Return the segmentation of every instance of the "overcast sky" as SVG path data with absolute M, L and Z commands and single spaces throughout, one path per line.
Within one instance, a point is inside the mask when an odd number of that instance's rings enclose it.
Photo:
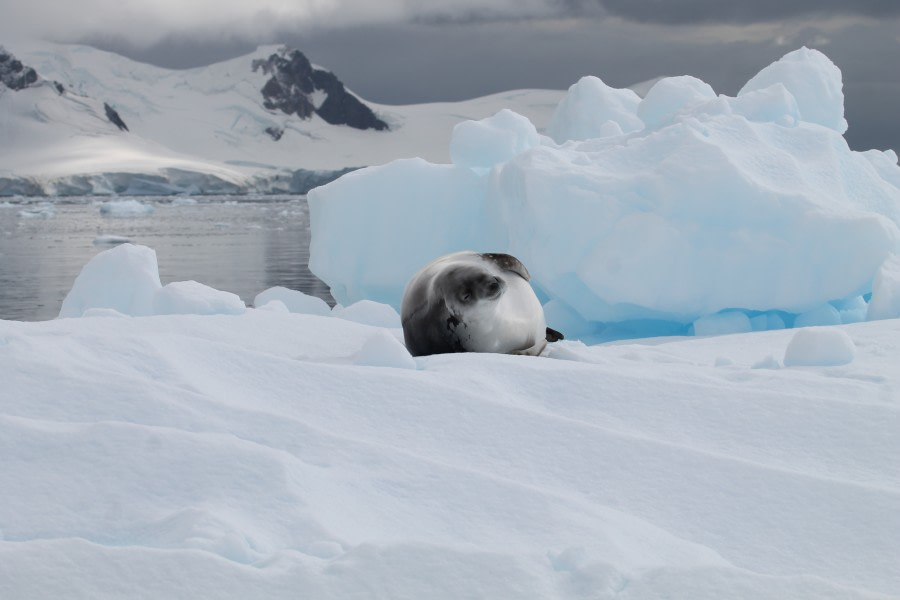
M 803 45 L 824 51 L 843 71 L 849 143 L 857 149 L 900 147 L 900 43 L 900 0 L 443 0 L 68 0 L 0 0 L 0 44 L 23 36 L 85 42 L 166 67 L 192 67 L 247 53 L 260 44 L 285 43 L 303 50 L 312 61 L 330 69 L 363 98 L 383 103 L 407 103 L 463 99 L 514 88 L 565 89 L 585 74 L 597 75 L 612 86 L 624 86 L 659 76 L 690 74 L 709 82 L 718 92 L 733 95 L 754 73 L 784 54 Z

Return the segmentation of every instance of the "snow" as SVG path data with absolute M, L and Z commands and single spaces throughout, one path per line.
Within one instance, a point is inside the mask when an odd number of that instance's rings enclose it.
M 295 598 L 377 598 L 866 599 L 896 598 L 900 585 L 900 335 L 899 172 L 894 153 L 851 153 L 842 139 L 839 76 L 822 54 L 803 49 L 764 71 L 737 98 L 717 97 L 695 78 L 661 78 L 641 102 L 592 78 L 575 84 L 556 115 L 552 137 L 528 116 L 493 110 L 453 130 L 447 165 L 411 158 L 352 173 L 310 195 L 312 268 L 330 284 L 338 304 L 333 310 L 292 289 L 262 289 L 249 309 L 234 295 L 194 281 L 161 283 L 155 250 L 125 242 L 103 251 L 84 266 L 53 322 L 0 321 L 0 594 L 5 598 Z M 539 357 L 465 352 L 414 358 L 405 349 L 396 308 L 408 276 L 437 256 L 464 249 L 512 252 L 527 265 L 550 326 L 568 334 Z M 110 65 L 135 80 L 134 97 L 152 98 L 139 84 L 166 90 L 171 73 L 119 61 Z M 639 336 L 643 338 L 588 346 L 583 341 Z M 70 82 L 84 75 L 73 50 Z M 212 94 L 213 77 L 195 84 Z M 128 103 L 115 101 L 129 125 Z
M 329 124 L 317 116 L 305 121 L 263 108 L 261 91 L 268 77 L 260 70 L 253 72 L 252 61 L 275 54 L 277 46 L 261 47 L 249 55 L 205 67 L 185 70 L 166 70 L 84 46 L 37 42 L 12 45 L 8 49 L 48 81 L 60 81 L 67 91 L 61 96 L 50 83 L 14 93 L 0 93 L 0 116 L 4 143 L 0 145 L 0 195 L 83 195 L 88 194 L 153 195 L 261 192 L 305 192 L 308 186 L 348 168 L 382 164 L 398 158 L 423 157 L 433 161 L 450 161 L 449 144 L 454 124 L 486 117 L 509 107 L 543 129 L 563 92 L 555 90 L 516 90 L 461 102 L 400 106 L 381 105 L 363 100 L 390 126 L 390 131 L 363 131 Z M 130 130 L 121 131 L 106 118 L 104 102 L 115 108 Z M 279 140 L 273 140 L 266 128 L 285 132 Z M 320 93 L 313 102 L 325 100 Z
M 547 324 L 571 337 L 591 341 L 623 337 L 681 334 L 706 327 L 713 333 L 858 322 L 864 318 L 864 302 L 885 259 L 900 251 L 900 168 L 893 153 L 851 151 L 845 142 L 840 71 L 821 52 L 801 48 L 762 70 L 735 98 L 716 94 L 708 84 L 689 76 L 660 78 L 641 101 L 629 90 L 613 90 L 594 77 L 574 84 L 555 112 L 546 137 L 525 118 L 507 111 L 455 127 L 450 145 L 453 164 L 436 164 L 418 158 L 355 171 L 309 194 L 312 235 L 310 267 L 342 305 L 368 299 L 399 307 L 404 285 L 419 268 L 439 256 L 462 250 L 511 253 L 525 264 L 549 315 Z
M 230 314 L 226 304 L 209 314 L 126 316 L 155 309 L 168 288 L 188 307 L 217 291 L 195 283 L 160 286 L 154 251 L 126 243 L 101 253 L 85 266 L 66 302 L 80 298 L 83 317 L 31 323 L 0 321 L 0 482 L 0 570 L 4 598 L 92 597 L 296 598 L 297 590 L 315 598 L 513 598 L 871 599 L 895 597 L 900 582 L 896 559 L 900 552 L 900 370 L 900 318 L 838 326 L 690 338 L 650 339 L 591 347 L 571 340 L 551 344 L 546 357 L 466 353 L 412 358 L 402 345 L 400 328 L 368 325 L 333 316 L 286 311 L 291 294 L 276 289 L 266 307 Z M 372 321 L 379 308 L 369 301 L 355 309 Z
M 846 332 L 838 328 L 816 327 L 798 329 L 785 350 L 784 364 L 786 367 L 797 366 L 834 366 L 847 364 L 853 361 L 856 354 L 856 348 L 852 339 Z

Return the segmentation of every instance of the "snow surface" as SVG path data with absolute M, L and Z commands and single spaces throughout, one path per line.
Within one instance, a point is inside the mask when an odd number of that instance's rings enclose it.
M 352 172 L 309 193 L 312 234 L 310 267 L 342 305 L 369 299 L 399 307 L 404 286 L 414 272 L 438 256 L 461 250 L 509 252 L 525 263 L 548 314 L 548 325 L 583 340 L 667 334 L 714 333 L 856 322 L 865 319 L 864 304 L 878 272 L 887 282 L 896 281 L 885 261 L 900 251 L 900 172 L 894 152 L 851 152 L 845 141 L 840 71 L 820 52 L 803 48 L 766 67 L 733 98 L 716 94 L 709 85 L 689 75 L 658 80 L 642 100 L 629 90 L 613 90 L 596 78 L 586 78 L 572 86 L 551 119 L 547 138 L 526 118 L 509 111 L 455 127 L 450 146 L 453 164 L 435 164 L 418 158 Z M 894 284 L 886 283 L 881 297 L 888 297 Z
M 589 347 L 571 340 L 551 344 L 546 357 L 466 353 L 413 358 L 404 350 L 400 329 L 370 326 L 337 317 L 288 312 L 280 299 L 233 315 L 227 303 L 211 307 L 219 314 L 128 317 L 126 313 L 152 313 L 161 288 L 153 250 L 125 244 L 102 252 L 84 268 L 66 302 L 87 317 L 30 323 L 0 320 L 0 594 L 4 598 L 297 598 L 423 598 L 840 599 L 898 598 L 900 578 L 900 318 L 817 329 L 773 331 L 703 338 L 669 338 Z M 836 366 L 780 367 L 794 357 L 835 356 L 853 347 L 852 361 Z M 210 290 L 199 284 L 177 286 L 186 305 L 208 302 Z M 377 306 L 368 302 L 356 310 L 371 319 Z
M 419 156 L 435 161 L 449 161 L 448 146 L 454 124 L 488 116 L 509 107 L 544 128 L 563 92 L 547 90 L 516 90 L 462 102 L 391 106 L 364 101 L 390 126 L 390 131 L 358 130 L 350 127 L 330 125 L 315 114 L 311 120 L 303 120 L 263 108 L 261 91 L 268 77 L 261 70 L 253 71 L 252 62 L 277 52 L 277 46 L 261 47 L 251 54 L 206 67 L 184 70 L 169 70 L 135 62 L 121 56 L 78 45 L 24 43 L 8 48 L 24 63 L 36 69 L 45 80 L 61 82 L 67 91 L 62 95 L 49 83 L 15 92 L 0 89 L 0 194 L 142 194 L 270 192 L 302 189 L 306 183 L 296 181 L 298 171 L 303 177 Z M 104 102 L 115 108 L 130 131 L 122 132 L 105 117 Z M 277 142 L 266 131 L 269 127 L 285 132 Z

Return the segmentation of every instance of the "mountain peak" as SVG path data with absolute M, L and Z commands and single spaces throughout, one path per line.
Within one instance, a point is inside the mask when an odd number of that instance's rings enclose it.
M 295 115 L 302 119 L 309 119 L 313 114 L 317 114 L 328 123 L 336 125 L 345 125 L 358 129 L 374 129 L 379 131 L 388 129 L 387 124 L 376 117 L 373 111 L 345 88 L 342 82 L 331 72 L 315 68 L 300 50 L 283 47 L 266 58 L 252 60 L 252 69 L 271 76 L 261 90 L 264 99 L 263 104 L 266 109 L 279 110 L 289 115 Z

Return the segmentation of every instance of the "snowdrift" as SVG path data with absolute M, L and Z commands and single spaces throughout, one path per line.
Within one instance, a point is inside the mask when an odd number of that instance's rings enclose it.
M 695 332 L 721 333 L 863 320 L 874 279 L 900 247 L 900 172 L 894 152 L 854 152 L 846 145 L 840 70 L 820 52 L 802 48 L 759 72 L 734 98 L 718 95 L 706 83 L 688 76 L 660 79 L 641 100 L 632 90 L 613 90 L 592 76 L 573 85 L 552 116 L 544 137 L 528 119 L 511 111 L 455 126 L 450 146 L 452 165 L 409 160 L 357 171 L 309 193 L 312 227 L 311 270 L 329 285 L 337 301 L 346 304 L 366 298 L 399 306 L 403 288 L 412 273 L 437 256 L 464 249 L 512 253 L 526 264 L 545 303 L 549 326 L 584 339 Z
M 4 597 L 293 598 L 421 598 L 797 599 L 886 599 L 900 590 L 900 447 L 898 410 L 900 319 L 826 328 L 587 347 L 577 342 L 554 343 L 547 357 L 461 354 L 411 358 L 402 345 L 400 329 L 366 324 L 397 315 L 385 306 L 365 301 L 331 315 L 293 291 L 275 287 L 257 296 L 258 309 L 237 306 L 228 293 L 193 282 L 161 284 L 153 250 L 124 244 L 101 253 L 85 267 L 66 301 L 65 313 L 82 317 L 35 323 L 0 321 L 0 578 Z

